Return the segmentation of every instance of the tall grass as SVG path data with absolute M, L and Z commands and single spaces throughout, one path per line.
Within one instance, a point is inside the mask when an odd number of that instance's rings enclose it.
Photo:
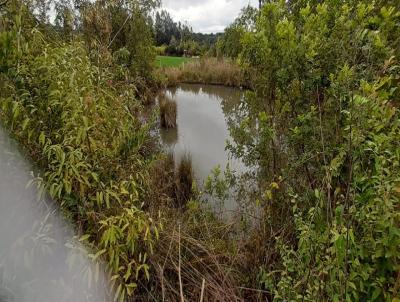
M 220 85 L 236 87 L 247 86 L 240 68 L 237 64 L 227 59 L 207 58 L 202 58 L 202 59 L 189 62 L 179 67 L 162 69 L 161 73 L 165 76 L 166 86 L 174 86 L 180 83 L 192 83 L 205 84 Z
M 239 289 L 242 279 L 232 267 L 232 263 L 237 262 L 235 253 L 228 252 L 234 244 L 229 238 L 230 228 L 216 222 L 195 210 L 195 213 L 191 211 L 184 213 L 169 212 L 170 217 L 176 218 L 173 224 L 171 218 L 162 233 L 162 238 L 156 248 L 155 256 L 150 259 L 155 271 L 153 283 L 153 287 L 157 293 L 161 293 L 161 297 L 157 297 L 159 301 L 204 301 L 241 301 L 241 294 Z M 194 215 L 197 220 L 192 220 L 188 215 Z M 140 297 L 144 300 L 150 300 L 150 297 Z M 214 243 L 218 237 L 218 244 Z M 179 219 L 184 223 L 178 223 Z
M 175 101 L 171 99 L 164 95 L 159 96 L 160 117 L 160 119 L 161 127 L 166 128 L 175 128 L 176 126 L 177 112 L 177 105 Z
M 203 301 L 240 301 L 241 293 L 238 287 L 244 282 L 235 268 L 242 258 L 237 254 L 240 248 L 232 238 L 233 227 L 217 220 L 212 211 L 202 207 L 200 203 L 196 201 L 196 193 L 192 188 L 194 178 L 191 157 L 187 154 L 177 161 L 171 153 L 152 164 L 151 183 L 149 192 L 152 196 L 153 203 L 148 210 L 156 212 L 161 211 L 166 218 L 155 251 L 149 259 L 152 269 L 152 278 L 148 281 L 142 280 L 151 284 L 142 285 L 143 288 L 153 288 L 151 292 L 141 292 L 136 301 L 181 301 L 182 297 L 186 301 Z
M 179 164 L 176 171 L 176 199 L 178 207 L 184 207 L 188 201 L 194 196 L 192 187 L 194 179 L 191 156 L 189 154 L 185 154 L 180 160 Z
M 153 166 L 151 170 L 151 178 L 152 182 L 151 187 L 152 195 L 154 198 L 155 209 L 159 206 L 160 201 L 163 204 L 175 209 L 178 208 L 185 208 L 189 200 L 196 197 L 196 195 L 193 189 L 194 176 L 191 155 L 185 154 L 177 163 L 173 154 L 169 154 L 157 161 Z

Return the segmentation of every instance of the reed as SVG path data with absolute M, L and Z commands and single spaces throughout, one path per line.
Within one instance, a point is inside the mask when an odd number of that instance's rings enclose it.
M 194 196 L 193 189 L 193 185 L 194 177 L 193 173 L 192 160 L 190 155 L 186 154 L 181 158 L 176 171 L 176 187 L 175 191 L 177 204 L 181 208 L 185 206 L 188 201 Z
M 169 153 L 164 157 L 160 159 L 152 166 L 151 173 L 151 193 L 148 198 L 153 201 L 150 203 L 156 208 L 163 206 L 167 206 L 174 209 L 184 209 L 190 199 L 196 197 L 193 188 L 194 177 L 191 156 L 187 154 L 182 157 L 179 161 L 176 161 L 173 154 Z
M 244 80 L 243 74 L 239 66 L 234 62 L 227 59 L 207 58 L 203 58 L 199 60 L 194 60 L 184 64 L 179 67 L 171 68 L 166 68 L 161 71 L 164 75 L 166 79 L 166 86 L 174 86 L 180 83 L 192 83 L 205 84 L 220 85 L 236 87 L 240 87 L 247 86 Z
M 159 97 L 160 119 L 160 121 L 161 127 L 166 128 L 175 128 L 177 124 L 176 119 L 177 121 L 177 105 L 175 101 L 171 99 L 164 95 L 163 95 Z

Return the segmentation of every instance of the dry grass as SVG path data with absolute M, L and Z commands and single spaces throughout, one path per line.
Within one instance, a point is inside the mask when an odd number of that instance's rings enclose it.
M 264 250 L 271 246 L 265 242 L 272 242 L 273 238 L 266 236 L 260 237 L 255 235 L 260 234 L 259 230 L 250 233 L 246 233 L 245 238 L 235 222 L 229 223 L 219 220 L 207 206 L 195 201 L 197 193 L 192 191 L 193 174 L 190 156 L 185 157 L 177 163 L 171 153 L 154 163 L 151 172 L 150 197 L 146 199 L 152 201 L 147 210 L 156 217 L 159 212 L 163 213 L 163 228 L 153 254 L 149 258 L 151 281 L 141 280 L 142 292 L 137 296 L 135 301 L 183 301 L 200 301 L 202 296 L 204 301 L 265 301 L 271 298 L 265 291 L 257 289 L 256 273 L 252 272 L 263 264 L 259 260 L 277 256 L 272 253 Z
M 177 169 L 175 179 L 176 177 L 176 191 L 175 189 L 177 205 L 179 207 L 184 207 L 188 201 L 193 197 L 193 184 L 194 178 L 192 165 L 192 161 L 191 156 L 187 154 L 182 157 L 180 161 Z
M 164 95 L 159 96 L 160 117 L 160 119 L 161 127 L 166 128 L 175 128 L 177 123 L 176 121 L 177 117 L 177 105 L 175 101 L 171 99 Z
M 151 194 L 153 198 L 148 199 L 154 199 L 154 208 L 162 207 L 163 205 L 172 208 L 178 208 L 183 209 L 189 200 L 195 197 L 195 193 L 193 190 L 194 175 L 193 174 L 192 161 L 191 156 L 187 154 L 181 158 L 178 164 L 176 166 L 174 156 L 169 153 L 166 157 L 159 160 L 154 164 L 151 170 Z
M 180 83 L 195 83 L 219 85 L 238 87 L 246 86 L 243 80 L 243 75 L 239 66 L 230 60 L 213 58 L 203 58 L 199 60 L 189 62 L 179 67 L 171 68 L 166 68 L 161 71 L 166 76 L 166 86 L 174 86 Z
M 198 207 L 194 210 L 191 204 L 185 211 L 173 209 L 165 209 L 164 216 L 167 217 L 164 227 L 154 253 L 149 260 L 153 269 L 151 273 L 153 277 L 151 283 L 147 288 L 153 288 L 153 291 L 141 296 L 139 300 L 154 301 L 200 301 L 202 296 L 204 301 L 243 301 L 240 285 L 243 281 L 233 266 L 244 259 L 239 259 L 235 243 L 231 238 L 232 226 L 220 223 L 212 218 L 212 214 Z
M 162 211 L 164 219 L 164 226 L 154 252 L 150 258 L 151 276 L 151 284 L 145 284 L 144 289 L 152 288 L 152 291 L 142 292 L 136 301 L 200 301 L 202 296 L 204 301 L 243 301 L 239 287 L 241 281 L 233 267 L 237 260 L 236 248 L 231 236 L 232 226 L 220 222 L 213 216 L 212 212 L 202 208 L 196 203 L 190 200 L 196 196 L 192 189 L 193 175 L 191 156 L 186 155 L 177 163 L 170 153 L 155 164 L 151 173 L 154 205 L 150 210 L 155 212 Z

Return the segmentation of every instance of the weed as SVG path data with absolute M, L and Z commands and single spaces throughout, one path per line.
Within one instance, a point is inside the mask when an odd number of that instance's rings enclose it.
M 161 127 L 166 128 L 175 128 L 176 126 L 177 112 L 177 105 L 175 101 L 171 99 L 164 95 L 159 96 L 160 119 Z

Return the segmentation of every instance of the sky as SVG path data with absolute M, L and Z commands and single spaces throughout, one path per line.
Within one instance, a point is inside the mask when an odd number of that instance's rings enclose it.
M 232 22 L 238 15 L 243 7 L 249 4 L 256 7 L 258 6 L 258 0 L 162 0 L 162 8 L 168 11 L 176 22 L 179 21 L 183 22 L 187 21 L 192 28 L 194 32 L 210 33 L 223 32 L 224 28 Z

